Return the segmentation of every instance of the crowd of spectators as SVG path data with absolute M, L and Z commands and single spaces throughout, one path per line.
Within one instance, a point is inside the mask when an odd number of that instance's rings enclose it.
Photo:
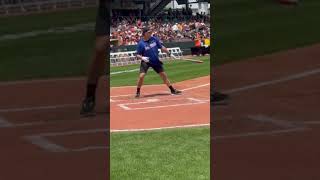
M 169 9 L 167 12 L 162 13 L 155 17 L 139 17 L 133 14 L 128 16 L 121 16 L 113 15 L 112 18 L 111 35 L 111 39 L 118 39 L 118 45 L 136 45 L 141 38 L 142 34 L 141 29 L 146 26 L 153 30 L 154 35 L 164 42 L 188 41 L 197 39 L 202 38 L 210 38 L 210 20 L 209 16 L 202 13 L 200 14 L 192 15 L 192 12 L 183 9 L 179 11 L 175 10 L 175 11 Z

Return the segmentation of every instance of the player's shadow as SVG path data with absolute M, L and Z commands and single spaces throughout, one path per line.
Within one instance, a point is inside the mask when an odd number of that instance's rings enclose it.
M 153 93 L 155 94 L 150 94 L 144 95 L 140 98 L 148 98 L 152 97 L 165 96 L 171 96 L 171 94 L 169 93 Z

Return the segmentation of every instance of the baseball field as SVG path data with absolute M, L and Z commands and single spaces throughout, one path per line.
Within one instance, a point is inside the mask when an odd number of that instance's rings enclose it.
M 320 27 L 317 16 L 320 3 L 315 0 L 304 1 L 297 6 L 282 6 L 272 1 L 235 0 L 229 1 L 216 0 L 214 12 L 214 53 L 211 58 L 215 68 L 216 87 L 231 94 L 231 99 L 228 105 L 213 106 L 211 126 L 214 130 L 212 142 L 214 152 L 212 165 L 217 179 L 233 179 L 241 177 L 260 179 L 276 179 L 271 174 L 261 177 L 266 168 L 273 172 L 277 172 L 290 179 L 298 168 L 301 179 L 319 178 L 316 173 L 316 155 L 320 148 L 316 145 L 318 140 L 317 101 L 319 97 L 319 87 L 315 82 L 319 81 L 319 57 Z M 0 32 L 0 94 L 0 140 L 2 148 L 0 157 L 5 163 L 1 165 L 2 170 L 1 179 L 61 179 L 61 173 L 69 179 L 105 179 L 106 158 L 105 133 L 107 111 L 105 93 L 106 81 L 102 78 L 98 95 L 97 116 L 84 118 L 79 115 L 80 103 L 84 92 L 85 74 L 92 49 L 94 36 L 92 30 L 96 11 L 92 8 L 60 13 L 51 13 L 40 15 L 0 18 Z M 177 97 L 168 95 L 167 89 L 162 85 L 159 77 L 151 70 L 147 76 L 142 92 L 145 96 L 139 101 L 132 99 L 138 74 L 134 72 L 111 75 L 111 102 L 111 140 L 110 144 L 111 162 L 111 179 L 203 179 L 209 179 L 210 173 L 209 81 L 210 67 L 209 56 L 201 57 L 204 63 L 198 64 L 181 61 L 169 61 L 164 64 L 170 79 L 177 88 L 184 90 L 183 95 Z M 111 68 L 109 72 L 137 69 L 137 64 L 122 68 Z M 309 162 L 306 167 L 294 164 L 292 160 L 298 156 L 297 160 Z M 298 102 L 305 102 L 303 106 Z

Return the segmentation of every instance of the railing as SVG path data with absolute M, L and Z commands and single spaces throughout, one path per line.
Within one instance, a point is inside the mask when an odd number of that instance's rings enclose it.
M 136 51 L 125 51 L 127 52 L 122 52 L 110 53 L 110 65 L 113 66 L 124 66 L 132 64 L 136 64 L 140 63 L 140 61 L 136 56 Z M 182 55 L 183 51 L 181 51 L 180 47 L 175 47 L 167 49 L 179 60 Z M 171 58 L 165 53 L 161 52 L 161 50 L 159 50 L 159 59 L 162 59 L 160 60 L 165 61 Z
M 160 1 L 155 4 L 155 5 L 150 8 L 149 12 L 146 12 L 151 15 L 155 15 L 161 11 L 165 6 L 171 2 L 171 0 L 160 0 Z
M 122 16 L 112 17 L 112 19 L 113 23 L 117 23 L 117 21 L 126 20 L 130 22 L 134 22 L 140 19 L 143 21 L 155 20 L 167 22 L 171 22 L 175 23 L 176 22 L 187 21 L 191 21 L 196 19 L 201 20 L 205 21 L 204 22 L 209 24 L 210 22 L 210 17 L 208 16 L 197 17 L 193 15 L 177 16 L 171 16 L 164 14 L 163 15 L 149 16 L 140 16 L 132 18 L 131 18 L 128 16 Z

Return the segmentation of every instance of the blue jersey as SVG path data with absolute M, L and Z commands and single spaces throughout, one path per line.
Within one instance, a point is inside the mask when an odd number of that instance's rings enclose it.
M 158 49 L 162 48 L 162 45 L 158 38 L 152 36 L 148 41 L 144 41 L 143 39 L 140 40 L 137 47 L 137 54 L 147 57 L 149 57 L 149 60 L 151 64 L 155 65 L 159 65 L 161 64 L 159 58 L 158 53 L 159 55 L 159 53 Z

